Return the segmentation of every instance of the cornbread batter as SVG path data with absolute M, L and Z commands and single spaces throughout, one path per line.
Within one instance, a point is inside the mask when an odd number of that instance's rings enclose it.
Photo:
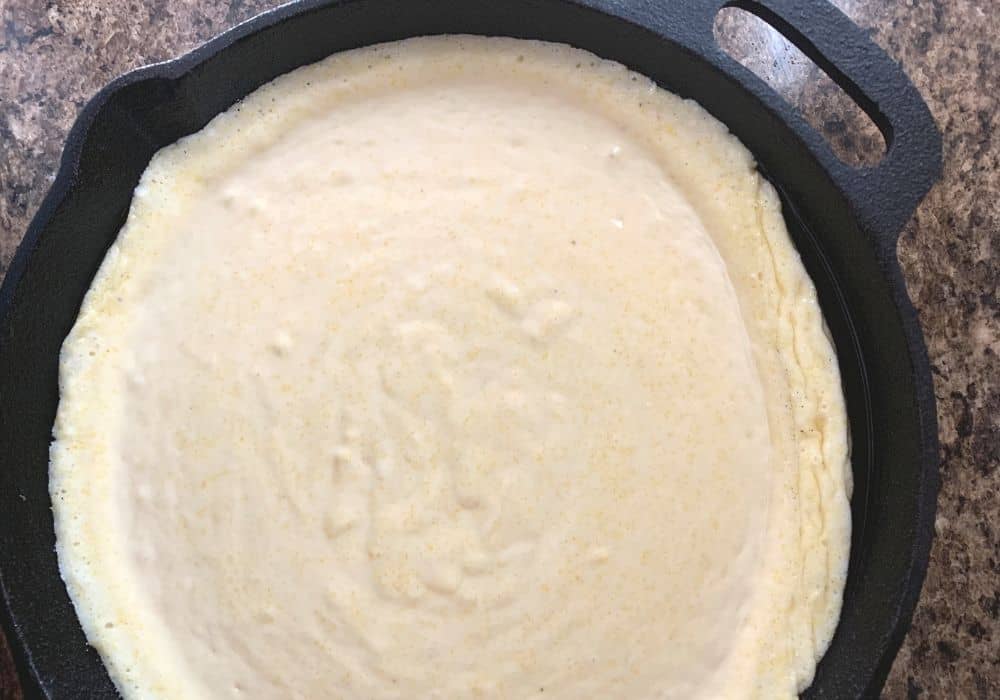
M 705 111 L 618 65 L 566 46 L 508 39 L 439 36 L 341 53 L 268 83 L 197 133 L 157 153 L 141 179 L 127 222 L 110 250 L 64 346 L 51 475 L 60 567 L 83 626 L 125 699 L 791 698 L 808 684 L 837 622 L 849 548 L 847 429 L 836 360 L 809 280 L 785 231 L 777 199 L 745 148 Z

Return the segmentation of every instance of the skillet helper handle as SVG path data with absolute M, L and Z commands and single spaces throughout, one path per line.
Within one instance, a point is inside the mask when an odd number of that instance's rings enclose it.
M 701 33 L 700 53 L 709 42 L 712 47 L 707 56 L 718 67 L 745 84 L 753 84 L 757 94 L 769 94 L 769 102 L 781 118 L 797 132 L 834 179 L 865 229 L 893 250 L 900 232 L 941 171 L 941 137 L 926 103 L 901 68 L 866 33 L 826 0 L 690 0 L 673 5 L 675 19 L 696 23 L 700 32 L 707 30 L 709 37 Z M 886 155 L 875 165 L 857 168 L 844 163 L 834 155 L 827 141 L 802 118 L 801 114 L 757 76 L 719 48 L 711 34 L 717 12 L 726 6 L 745 10 L 768 23 L 820 67 L 856 102 L 881 131 L 886 143 Z

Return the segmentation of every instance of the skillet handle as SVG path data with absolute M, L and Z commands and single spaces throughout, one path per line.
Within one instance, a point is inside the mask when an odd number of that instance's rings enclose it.
M 693 48 L 733 78 L 750 87 L 758 96 L 766 95 L 766 101 L 811 149 L 847 198 L 863 226 L 893 250 L 899 233 L 941 171 L 941 138 L 928 107 L 902 69 L 851 20 L 826 0 L 691 0 L 671 4 L 672 19 L 690 23 Z M 834 155 L 828 143 L 802 117 L 799 112 L 778 95 L 760 78 L 720 49 L 711 32 L 718 10 L 731 6 L 750 12 L 771 25 L 829 75 L 875 123 L 886 141 L 886 153 L 878 164 L 857 168 L 844 163 Z

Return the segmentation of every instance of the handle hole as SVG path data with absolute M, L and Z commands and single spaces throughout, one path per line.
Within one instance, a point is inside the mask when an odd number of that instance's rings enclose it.
M 753 72 L 800 112 L 809 124 L 826 139 L 835 155 L 846 164 L 857 167 L 876 165 L 886 153 L 886 139 L 871 117 L 818 65 L 768 22 L 750 11 L 731 5 L 721 9 L 715 17 L 713 29 L 717 43 L 731 57 Z

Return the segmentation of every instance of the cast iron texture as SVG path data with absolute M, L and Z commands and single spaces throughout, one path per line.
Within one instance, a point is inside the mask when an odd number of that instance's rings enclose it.
M 787 226 L 814 281 L 839 357 L 852 434 L 854 480 L 852 553 L 842 616 L 834 639 L 805 698 L 875 698 L 908 626 L 926 570 L 938 483 L 935 406 L 923 340 L 894 255 L 897 234 L 940 171 L 940 139 L 927 108 L 900 68 L 839 11 L 818 0 L 639 0 L 308 0 L 261 15 L 177 60 L 141 69 L 116 80 L 89 102 L 69 135 L 58 176 L 13 259 L 0 294 L 0 440 L 5 448 L 0 484 L 0 570 L 9 628 L 20 642 L 17 658 L 28 692 L 53 699 L 114 698 L 116 693 L 96 653 L 87 645 L 58 571 L 47 483 L 48 446 L 58 399 L 58 353 L 93 276 L 125 218 L 139 176 L 156 150 L 204 126 L 211 118 L 271 78 L 340 50 L 418 35 L 453 33 L 500 35 L 565 42 L 621 62 L 708 109 L 748 146 L 781 194 Z M 762 81 L 718 49 L 712 31 L 714 16 L 723 6 L 738 6 L 767 20 L 824 69 L 866 111 L 884 134 L 888 152 L 878 165 L 858 169 L 843 164 L 806 122 Z

